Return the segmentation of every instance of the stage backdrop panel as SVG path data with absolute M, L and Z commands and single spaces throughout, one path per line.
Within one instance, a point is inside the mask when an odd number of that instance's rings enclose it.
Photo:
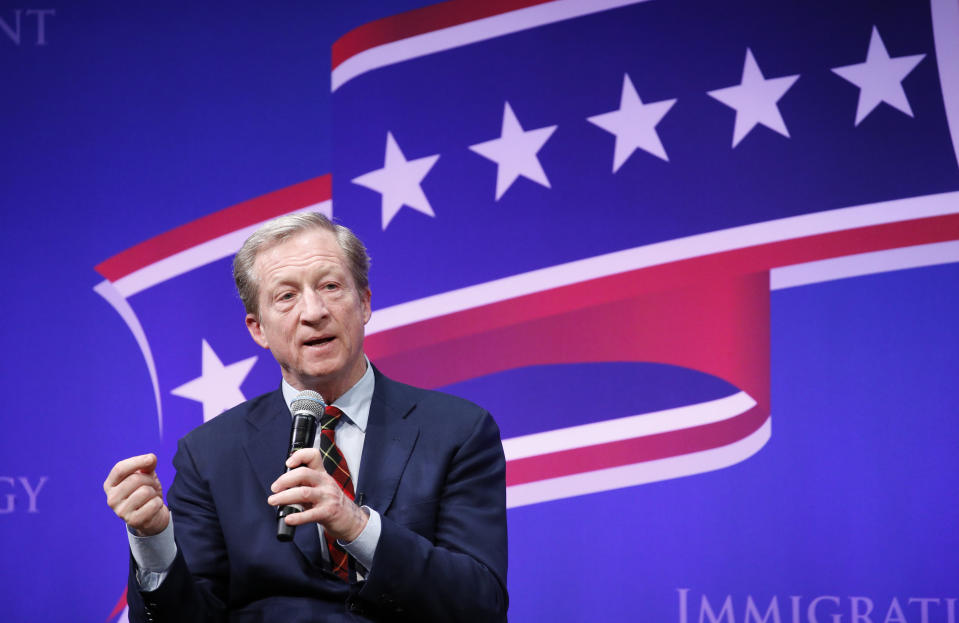
M 8 283 L 3 378 L 9 399 L 0 440 L 0 535 L 4 543 L 4 620 L 125 621 L 126 544 L 122 526 L 106 507 L 99 484 L 114 461 L 133 453 L 156 451 L 166 484 L 177 439 L 228 407 L 278 386 L 278 367 L 248 336 L 230 277 L 231 256 L 256 225 L 279 214 L 318 210 L 352 227 L 370 248 L 374 315 L 367 328 L 367 352 L 376 365 L 398 380 L 457 393 L 489 408 L 501 427 L 507 460 L 511 621 L 837 622 L 956 622 L 959 506 L 955 494 L 959 422 L 959 9 L 958 2 L 736 2 L 593 0 L 367 4 L 355 7 L 158 8 L 4 9 L 5 67 L 24 97 L 4 103 L 12 123 L 3 234 Z
M 370 355 L 386 373 L 466 395 L 491 407 L 505 434 L 511 549 L 510 582 L 513 620 L 724 621 L 954 621 L 958 565 L 947 554 L 955 545 L 956 406 L 959 210 L 956 128 L 956 3 L 725 3 L 651 1 L 530 3 L 504 11 L 457 2 L 378 22 L 344 36 L 333 48 L 333 213 L 356 229 L 373 250 L 375 312 L 367 340 Z

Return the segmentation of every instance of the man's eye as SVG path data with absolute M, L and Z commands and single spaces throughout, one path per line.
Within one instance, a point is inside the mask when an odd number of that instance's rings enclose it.
M 291 292 L 284 292 L 286 293 L 282 293 L 279 297 L 279 300 L 286 301 L 291 300 L 294 296 L 295 295 Z
M 328 283 L 326 284 L 325 284 L 324 288 L 329 291 L 338 289 L 339 285 L 335 283 Z

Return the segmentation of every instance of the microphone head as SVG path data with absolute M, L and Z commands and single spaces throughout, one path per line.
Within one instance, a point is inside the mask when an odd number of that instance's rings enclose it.
M 326 405 L 324 400 L 319 393 L 311 390 L 307 390 L 299 392 L 290 406 L 291 413 L 305 412 L 310 414 L 319 419 L 324 413 Z

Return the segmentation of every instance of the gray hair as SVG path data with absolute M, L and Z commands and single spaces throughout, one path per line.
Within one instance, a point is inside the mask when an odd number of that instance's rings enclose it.
M 349 228 L 332 222 L 328 217 L 319 213 L 295 213 L 282 216 L 267 222 L 257 229 L 244 243 L 234 258 L 233 267 L 233 274 L 238 292 L 247 313 L 259 317 L 258 302 L 258 286 L 254 265 L 258 254 L 300 233 L 311 230 L 325 230 L 334 235 L 345 257 L 356 288 L 361 293 L 369 289 L 369 271 L 370 259 L 364 245 Z

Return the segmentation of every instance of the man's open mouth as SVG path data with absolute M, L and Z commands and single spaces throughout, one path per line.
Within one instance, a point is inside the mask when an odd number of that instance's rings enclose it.
M 326 337 L 322 338 L 317 338 L 305 341 L 304 344 L 308 346 L 317 346 L 325 344 L 330 342 L 335 338 L 331 337 Z

